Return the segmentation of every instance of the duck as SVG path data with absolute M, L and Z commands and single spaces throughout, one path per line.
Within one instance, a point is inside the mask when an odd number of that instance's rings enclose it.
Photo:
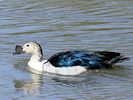
M 114 64 L 122 62 L 129 59 L 129 57 L 125 57 L 121 55 L 122 54 L 118 52 L 104 51 L 95 51 L 81 50 L 77 50 L 65 51 L 59 52 L 55 54 L 49 58 L 45 60 L 42 60 L 43 56 L 43 53 L 42 48 L 39 43 L 38 43 L 34 41 L 29 41 L 31 42 L 26 42 L 24 45 L 20 46 L 21 45 L 16 45 L 14 55 L 16 54 L 20 54 L 24 53 L 31 54 L 31 57 L 28 62 L 28 66 L 37 71 L 42 72 L 46 72 L 61 75 L 77 75 L 88 71 L 89 70 L 109 69 L 112 69 Z

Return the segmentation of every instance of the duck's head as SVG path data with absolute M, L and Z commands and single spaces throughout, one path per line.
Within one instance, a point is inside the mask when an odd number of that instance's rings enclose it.
M 34 55 L 37 54 L 41 54 L 42 56 L 43 52 L 42 54 L 42 49 L 40 45 L 36 42 L 28 42 L 23 45 L 24 46 L 17 45 L 15 49 L 15 53 L 12 54 L 17 54 L 26 53 Z

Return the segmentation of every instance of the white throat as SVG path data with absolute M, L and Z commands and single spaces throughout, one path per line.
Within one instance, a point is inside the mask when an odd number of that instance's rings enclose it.
M 36 54 L 32 55 L 28 63 L 29 67 L 30 67 L 40 72 L 44 71 L 43 70 L 43 67 L 44 61 L 42 61 L 42 56 L 43 55 L 39 54 L 34 55 Z
M 33 54 L 30 59 L 29 62 L 41 62 L 42 60 L 42 55 L 40 54 Z

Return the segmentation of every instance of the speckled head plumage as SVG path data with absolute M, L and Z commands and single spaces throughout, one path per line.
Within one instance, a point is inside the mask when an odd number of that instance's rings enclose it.
M 43 54 L 42 49 L 40 45 L 41 44 L 36 43 L 38 42 L 31 41 L 33 42 L 26 42 L 22 47 L 24 52 L 27 53 L 34 54 L 38 53 Z
M 14 54 L 28 53 L 34 55 L 39 55 L 43 56 L 42 48 L 41 48 L 40 44 L 36 43 L 38 42 L 30 41 L 32 42 L 26 42 L 23 46 L 17 45 L 15 49 L 16 52 Z

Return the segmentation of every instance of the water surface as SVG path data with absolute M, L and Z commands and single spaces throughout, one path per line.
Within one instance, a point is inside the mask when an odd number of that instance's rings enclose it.
M 6 100 L 72 100 L 132 100 L 133 96 L 133 89 L 132 85 L 133 81 L 133 29 L 133 1 L 129 0 L 88 0 L 0 0 L 0 62 L 0 95 L 1 99 Z M 43 49 L 44 53 L 44 59 L 48 58 L 55 53 L 61 51 L 75 49 L 100 50 L 104 50 L 121 52 L 125 55 L 130 57 L 130 60 L 122 63 L 115 66 L 113 70 L 102 70 L 99 72 L 90 72 L 86 73 L 76 76 L 63 76 L 53 75 L 46 73 L 44 75 L 40 75 L 34 74 L 27 70 L 27 62 L 30 56 L 28 55 L 23 55 L 13 56 L 14 49 L 15 45 L 20 44 L 27 42 L 28 41 L 36 41 L 40 43 Z

